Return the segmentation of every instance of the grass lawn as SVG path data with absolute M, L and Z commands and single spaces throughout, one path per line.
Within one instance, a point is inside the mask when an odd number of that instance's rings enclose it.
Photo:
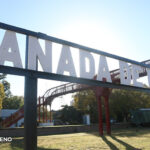
M 104 135 L 103 137 L 98 136 L 98 133 L 84 133 L 64 134 L 60 135 L 40 136 L 38 138 L 38 150 L 150 150 L 150 129 L 146 128 L 138 128 L 140 129 L 135 128 L 131 128 L 129 129 L 117 129 L 112 131 L 112 135 L 108 136 Z M 0 150 L 19 150 L 23 149 L 23 138 L 13 138 L 13 141 L 10 143 L 0 143 Z

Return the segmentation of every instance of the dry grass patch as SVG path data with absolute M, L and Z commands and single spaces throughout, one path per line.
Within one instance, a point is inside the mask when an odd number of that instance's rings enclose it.
M 99 133 L 83 133 L 65 134 L 59 135 L 43 136 L 39 136 L 38 139 L 38 150 L 150 150 L 150 129 L 140 129 L 133 128 L 129 129 L 119 130 L 115 130 L 112 132 L 112 136 L 105 136 L 101 137 L 97 134 Z M 3 150 L 19 150 L 23 149 L 23 138 L 13 138 L 13 141 L 10 143 L 0 143 L 0 149 Z

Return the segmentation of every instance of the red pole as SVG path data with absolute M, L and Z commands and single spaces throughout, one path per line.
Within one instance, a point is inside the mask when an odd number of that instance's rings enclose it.
M 98 106 L 99 122 L 99 132 L 100 136 L 103 136 L 103 127 L 102 114 L 102 109 L 101 96 L 97 96 Z
M 51 110 L 51 103 L 50 106 L 50 124 L 52 121 Z
M 39 124 L 40 122 L 40 96 L 39 98 Z
M 43 124 L 44 122 L 44 97 L 42 98 L 43 100 Z
M 105 110 L 106 122 L 106 126 L 107 134 L 110 135 L 111 135 L 111 128 L 110 121 L 109 108 L 109 96 L 105 96 L 104 99 L 105 97 Z
M 47 121 L 47 100 L 45 105 L 46 107 L 46 123 Z

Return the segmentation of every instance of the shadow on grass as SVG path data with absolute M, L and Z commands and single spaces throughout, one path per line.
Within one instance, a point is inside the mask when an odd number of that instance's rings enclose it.
M 16 149 L 17 147 L 17 150 L 20 149 L 18 150 L 23 150 L 24 148 L 24 139 L 13 139 L 13 141 L 11 143 L 11 147 L 12 149 Z M 53 149 L 49 148 L 37 147 L 37 150 L 61 150 L 59 149 Z
M 137 136 L 135 137 L 140 136 L 146 134 L 150 132 L 150 128 L 136 127 L 135 128 L 121 129 L 116 129 L 112 130 L 112 134 L 115 136 L 128 137 L 130 137 Z
M 137 148 L 136 148 L 128 144 L 121 140 L 116 138 L 117 137 L 111 136 L 110 136 L 113 140 L 124 146 L 126 149 L 127 150 L 142 150 Z M 111 150 L 119 150 L 119 148 L 118 148 L 104 136 L 102 136 L 103 141 L 109 146 Z
M 112 139 L 116 141 L 122 145 L 127 149 L 125 150 L 142 150 L 137 148 L 136 148 L 128 144 L 121 140 L 116 138 L 117 137 L 111 136 L 110 136 Z
M 103 141 L 108 145 L 111 150 L 120 150 L 120 149 L 116 147 L 116 145 L 109 140 L 107 139 L 105 135 L 103 136 L 101 136 L 97 133 L 91 133 L 94 135 L 98 137 L 102 138 Z M 112 136 L 108 136 L 110 137 L 115 141 L 119 143 L 119 144 L 124 146 L 126 149 L 127 150 L 142 150 L 137 148 L 136 148 L 131 145 L 130 145 L 127 143 L 126 143 L 123 141 L 119 139 L 114 136 L 110 135 Z
M 103 141 L 108 145 L 111 150 L 120 150 L 111 142 L 104 136 L 102 136 Z

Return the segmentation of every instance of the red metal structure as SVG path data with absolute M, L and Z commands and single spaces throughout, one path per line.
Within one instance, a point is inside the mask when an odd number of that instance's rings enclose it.
M 106 130 L 108 135 L 112 134 L 111 133 L 111 128 L 109 114 L 109 97 L 111 93 L 112 89 L 108 88 L 100 87 L 96 87 L 85 85 L 69 83 L 67 83 L 47 90 L 43 96 L 38 98 L 38 102 L 37 106 L 38 110 L 38 120 L 41 121 L 46 122 L 48 121 L 47 114 L 48 113 L 47 109 L 47 105 L 51 106 L 50 107 L 50 115 L 49 119 L 51 123 L 52 120 L 51 107 L 52 102 L 55 98 L 69 93 L 73 93 L 79 91 L 90 89 L 92 89 L 95 93 L 97 100 L 98 104 L 99 122 L 99 133 L 102 137 L 103 133 L 103 129 L 102 112 L 102 99 L 104 99 L 105 112 L 106 118 Z M 24 107 L 22 107 L 16 112 L 1 122 L 1 126 L 4 127 L 9 127 L 15 123 L 19 120 L 24 117 Z M 110 72 L 112 81 L 114 83 L 120 83 L 120 73 L 119 69 L 117 69 Z M 141 77 L 148 75 L 145 69 L 138 75 Z M 148 61 L 144 61 L 141 63 L 150 64 L 150 60 L 146 60 Z M 43 114 L 42 119 L 40 113 L 42 107 Z M 96 76 L 93 78 L 96 79 Z M 105 78 L 104 81 L 105 83 Z
M 65 75 L 62 73 L 56 73 L 50 70 L 52 67 L 47 68 L 45 64 L 46 63 L 50 63 L 49 66 L 53 65 L 49 62 L 52 60 L 50 55 L 46 54 L 43 58 L 46 58 L 48 55 L 50 60 L 46 59 L 43 65 L 43 59 L 39 56 L 44 54 L 40 47 L 39 52 L 34 48 L 38 45 L 38 41 L 36 45 L 32 40 L 32 38 L 40 39 L 45 41 L 45 43 L 50 42 L 62 45 L 62 56 L 67 52 L 68 55 L 65 60 L 72 55 L 69 51 L 64 51 L 71 47 L 79 50 L 79 52 L 82 51 L 98 55 L 102 58 L 101 56 L 107 57 L 115 60 L 124 62 L 133 66 L 132 70 L 134 69 L 134 65 L 144 68 L 142 74 L 146 73 L 146 69 L 150 69 L 150 66 L 141 62 L 136 61 L 112 54 L 96 49 L 95 49 L 75 43 L 57 38 L 50 36 L 40 32 L 37 32 L 18 27 L 6 24 L 0 22 L 0 29 L 4 30 L 4 34 L 1 46 L 1 57 L 0 72 L 2 73 L 15 75 L 24 76 L 25 77 L 24 98 L 24 106 L 23 110 L 20 110 L 7 119 L 7 121 L 3 121 L 2 124 L 8 126 L 16 122 L 20 118 L 24 115 L 24 150 L 37 150 L 37 106 L 45 105 L 46 100 L 49 104 L 50 103 L 47 98 L 44 97 L 44 101 L 37 105 L 37 82 L 39 78 L 44 79 L 59 81 L 67 82 L 71 82 L 80 84 L 84 84 L 96 86 L 101 86 L 106 88 L 111 88 L 128 89 L 141 91 L 146 92 L 150 92 L 150 88 L 145 88 L 133 85 L 118 84 L 109 82 L 104 83 L 103 81 L 98 80 L 94 81 L 93 79 L 89 79 L 80 76 L 79 78 L 73 75 L 74 73 L 69 76 Z M 16 33 L 24 36 L 25 46 L 25 65 L 23 68 L 20 58 L 20 51 L 18 47 L 18 41 L 16 37 Z M 34 55 L 34 59 L 32 63 L 35 63 L 33 69 L 29 64 L 32 59 L 29 54 L 35 49 L 37 55 Z M 41 63 L 43 71 L 38 70 L 38 65 L 37 60 Z M 13 63 L 13 66 L 5 65 L 5 60 Z M 9 53 L 13 53 L 15 54 L 12 58 L 9 54 L 8 57 L 9 49 L 13 50 Z M 97 93 L 100 99 L 106 91 L 104 89 L 104 93 L 99 92 L 102 94 Z M 51 51 L 52 49 L 50 45 L 46 49 Z M 108 107 L 108 100 L 106 100 L 105 106 Z M 108 115 L 109 119 L 109 108 L 106 108 Z M 56 93 L 59 97 L 60 93 L 64 94 L 63 90 L 62 92 L 59 92 L 59 95 Z M 64 62 L 60 56 L 60 62 Z M 112 72 L 111 77 L 114 78 L 113 73 Z M 115 77 L 120 78 L 117 74 Z M 14 49 L 14 45 L 16 45 L 15 51 Z M 54 95 L 50 95 L 50 97 L 54 97 Z M 67 62 L 64 64 L 67 65 Z M 64 48 L 67 46 L 68 48 Z M 5 51 L 6 53 L 2 52 Z M 134 76 L 137 72 L 135 74 L 133 73 Z M 115 72 L 117 71 L 112 71 Z

